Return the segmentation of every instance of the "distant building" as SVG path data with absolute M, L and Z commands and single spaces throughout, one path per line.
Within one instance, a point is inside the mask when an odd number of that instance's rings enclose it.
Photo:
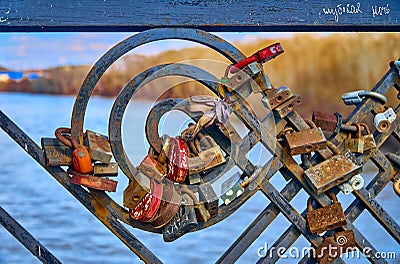
M 0 82 L 4 82 L 13 81 L 19 82 L 25 79 L 30 80 L 37 80 L 35 79 L 46 77 L 46 75 L 44 71 L 40 70 L 40 71 L 19 72 L 13 71 L 0 71 Z

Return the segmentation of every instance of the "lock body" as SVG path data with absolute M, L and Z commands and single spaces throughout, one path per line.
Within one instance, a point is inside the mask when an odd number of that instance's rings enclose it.
M 72 166 L 72 155 L 73 149 L 70 148 L 72 147 L 67 146 L 59 141 L 58 139 L 54 138 L 41 138 L 41 144 L 43 151 L 44 149 L 44 153 L 46 164 L 46 166 Z
M 109 164 L 112 157 L 112 153 L 110 144 L 107 136 L 103 135 L 100 134 L 90 130 L 87 130 L 85 134 L 85 145 L 88 146 L 89 150 L 90 157 L 95 161 L 99 161 L 103 163 Z
M 110 179 L 93 176 L 79 173 L 75 171 L 72 171 L 72 176 L 71 183 L 80 185 L 95 189 L 100 190 L 111 192 L 116 192 L 116 188 L 118 182 Z
M 333 132 L 338 129 L 338 125 L 340 128 L 339 120 L 339 116 L 341 116 L 337 113 L 319 112 L 321 111 L 313 111 L 312 117 L 312 121 L 314 122 L 316 126 L 321 128 L 324 131 Z
M 150 190 L 151 187 L 150 178 L 143 174 L 139 171 L 135 176 L 135 180 L 132 180 L 124 191 L 123 194 L 123 205 L 128 208 L 130 209 L 134 209 Z
M 199 186 L 198 190 L 199 196 L 199 202 L 204 204 L 209 213 L 211 218 L 216 216 L 218 213 L 218 197 L 211 185 L 210 183 L 204 183 L 200 185 Z
M 317 128 L 307 129 L 299 132 L 289 133 L 285 134 L 286 139 L 289 149 L 291 155 L 304 154 L 327 148 L 327 142 L 325 137 L 320 127 L 315 127 Z
M 153 217 L 153 218 L 148 221 L 150 224 L 156 228 L 160 228 L 163 227 L 169 223 L 171 219 L 175 216 L 179 209 L 181 204 L 182 198 L 181 193 L 176 191 L 173 184 L 163 184 L 163 191 L 162 200 L 160 206 L 158 210 Z
M 312 201 L 311 197 L 308 199 L 307 204 L 308 211 L 306 214 L 306 216 L 309 227 L 311 233 L 316 234 L 329 230 L 343 226 L 347 224 L 343 209 L 341 205 L 338 201 L 337 198 L 333 192 L 326 193 L 331 197 L 333 202 L 332 205 L 327 206 L 313 210 L 312 205 Z
M 340 154 L 334 156 L 312 167 L 305 170 L 305 179 L 316 193 L 320 194 L 333 187 L 349 179 L 353 176 L 360 173 L 362 169 L 362 165 L 350 150 L 346 150 L 346 151 Z
M 93 167 L 91 158 L 89 153 L 86 147 L 81 145 L 78 145 L 74 150 L 72 156 L 72 160 L 73 166 L 76 172 L 80 173 L 85 174 L 91 173 L 93 171 Z
M 240 184 L 236 184 L 222 195 L 221 196 L 222 201 L 227 205 L 237 198 L 243 194 L 244 190 L 244 189 Z
M 296 107 L 302 104 L 302 101 L 299 95 L 294 95 L 293 96 L 275 108 L 273 111 L 279 118 L 283 118 L 289 114 L 289 113 L 293 112 Z
M 157 160 L 152 157 L 148 155 L 142 160 L 142 161 L 138 167 L 139 170 L 144 174 L 150 178 L 151 178 L 159 182 L 163 181 L 162 180 L 165 176 L 165 171 L 164 173 L 160 171 L 159 167 L 157 165 Z
M 106 163 L 95 163 L 93 166 L 93 174 L 96 176 L 103 177 L 105 176 L 110 177 L 114 177 L 118 175 L 118 164 L 116 163 L 104 164 Z
M 130 210 L 130 216 L 134 219 L 143 222 L 147 222 L 153 218 L 158 210 L 161 203 L 163 188 L 162 184 L 158 183 L 152 179 L 151 182 L 151 187 L 150 192 L 146 193 L 146 194 L 143 198 L 134 208 Z
M 170 138 L 170 146 L 168 158 L 168 167 L 167 178 L 172 181 L 179 183 L 181 183 L 185 181 L 188 171 L 188 148 L 186 143 L 181 139 Z

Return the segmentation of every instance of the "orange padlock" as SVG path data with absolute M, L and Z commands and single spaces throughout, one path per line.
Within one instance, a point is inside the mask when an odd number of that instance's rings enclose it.
M 93 170 L 92 160 L 91 159 L 87 147 L 79 144 L 76 139 L 71 136 L 66 136 L 62 134 L 70 134 L 72 129 L 66 128 L 59 128 L 55 131 L 55 135 L 58 140 L 64 144 L 74 149 L 72 159 L 73 166 L 75 171 L 82 174 L 87 174 L 92 172 Z

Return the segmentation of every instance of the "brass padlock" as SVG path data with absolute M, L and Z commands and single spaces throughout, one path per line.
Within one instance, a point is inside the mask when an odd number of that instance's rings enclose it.
M 357 128 L 357 136 L 356 138 L 352 138 L 352 133 L 350 132 L 348 133 L 348 137 L 346 138 L 344 142 L 345 144 L 345 148 L 350 150 L 351 152 L 356 153 L 360 153 L 362 154 L 364 150 L 364 138 L 362 137 L 361 126 L 359 123 L 353 123 L 352 126 L 356 126 Z
M 285 136 L 290 153 L 292 156 L 300 154 L 304 154 L 327 148 L 327 142 L 325 137 L 320 127 L 316 127 L 314 123 L 310 122 L 312 124 L 312 128 L 292 133 L 286 133 Z
M 189 174 L 197 173 L 203 171 L 205 171 L 220 165 L 226 162 L 226 160 L 220 148 L 216 143 L 212 137 L 208 136 L 204 136 L 200 141 L 200 147 L 195 147 L 200 149 L 197 156 L 190 158 L 188 162 L 189 170 Z M 208 146 L 211 146 L 207 149 L 204 149 Z M 207 141 L 207 143 L 204 142 Z
M 332 192 L 328 190 L 327 194 L 333 201 L 332 205 L 331 205 L 313 210 L 312 205 L 312 198 L 310 197 L 307 201 L 307 207 L 308 211 L 306 214 L 306 216 L 309 227 L 311 233 L 316 234 L 339 227 L 343 226 L 347 224 L 343 209 L 341 205 L 338 201 L 336 195 Z
M 365 135 L 362 135 L 364 142 L 364 146 L 363 150 L 366 151 L 372 149 L 374 149 L 376 146 L 375 140 L 373 136 L 370 132 L 369 127 L 364 123 L 360 123 L 360 126 L 363 127 L 364 127 Z
M 103 163 L 109 164 L 112 157 L 112 153 L 110 144 L 107 136 L 103 135 L 100 134 L 90 130 L 87 130 L 85 134 L 85 144 L 89 149 L 89 153 L 93 161 L 99 161 Z
M 334 156 L 312 167 L 311 167 L 304 171 L 305 179 L 316 193 L 320 194 L 339 184 L 348 180 L 355 175 L 360 173 L 362 169 L 362 165 L 357 159 L 354 154 L 352 154 L 350 150 L 346 150 L 345 152 Z

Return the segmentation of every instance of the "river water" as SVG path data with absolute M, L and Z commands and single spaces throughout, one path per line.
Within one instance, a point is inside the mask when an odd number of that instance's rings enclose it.
M 139 259 L 129 250 L 77 201 L 38 165 L 15 143 L 4 133 L 0 133 L 0 205 L 16 219 L 57 257 L 64 263 L 140 263 Z M 229 218 L 205 230 L 188 234 L 172 243 L 164 243 L 161 235 L 153 234 L 130 228 L 134 235 L 138 238 L 165 263 L 214 263 L 218 258 L 235 240 L 261 211 L 269 204 L 269 200 L 259 192 Z M 0 93 L 0 108 L 30 136 L 40 145 L 40 137 L 52 137 L 55 129 L 61 126 L 69 126 L 74 97 Z M 150 104 L 145 102 L 134 102 L 129 105 L 123 126 L 124 145 L 132 162 L 137 165 L 148 150 L 144 139 L 143 125 Z M 366 210 L 355 222 L 356 226 L 375 247 L 379 252 L 397 252 L 397 260 L 386 260 L 390 263 L 400 263 L 400 247 L 373 218 Z M 272 244 L 289 226 L 289 222 L 280 214 L 273 222 L 239 259 L 237 263 L 253 263 L 258 260 L 258 248 Z M 39 262 L 3 228 L 0 226 L 0 263 L 35 263 Z M 108 115 L 114 100 L 96 97 L 91 99 L 86 116 L 85 127 L 107 135 Z M 389 184 L 382 192 L 377 199 L 399 224 L 400 217 L 398 198 Z M 310 245 L 304 237 L 300 237 L 291 247 L 286 259 L 281 259 L 279 263 L 298 263 L 291 255 L 296 255 L 296 248 L 300 251 Z M 165 132 L 176 135 L 181 126 L 177 125 L 185 120 L 178 115 L 173 118 L 164 122 Z M 117 202 L 121 202 L 123 189 L 127 186 L 127 178 L 120 172 L 117 192 L 111 195 Z M 291 203 L 300 212 L 306 208 L 307 195 L 302 190 Z M 283 188 L 286 180 L 278 173 L 271 181 L 279 190 Z M 255 151 L 258 163 L 263 163 L 269 157 L 259 146 Z M 345 209 L 355 197 L 339 194 L 338 198 Z M 363 172 L 367 182 L 377 169 L 369 164 Z M 361 259 L 343 259 L 348 263 L 369 263 L 362 256 Z

